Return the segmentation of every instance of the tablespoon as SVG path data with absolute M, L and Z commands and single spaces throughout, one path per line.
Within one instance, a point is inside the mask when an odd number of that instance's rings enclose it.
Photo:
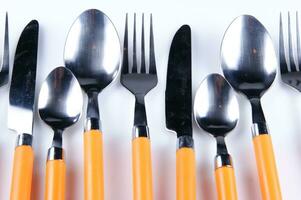
M 42 85 L 39 96 L 38 105 L 39 114 L 42 120 L 53 129 L 54 133 L 52 145 L 48 152 L 46 168 L 46 177 L 45 200 L 65 200 L 65 183 L 66 165 L 64 160 L 63 141 L 63 131 L 68 127 L 77 122 L 80 116 L 82 108 L 83 100 L 81 89 L 78 82 L 70 70 L 64 67 L 58 67 L 50 73 Z
M 215 158 L 215 174 L 218 197 L 219 200 L 237 200 L 237 194 L 234 171 L 231 157 L 226 147 L 225 138 L 228 132 L 235 128 L 239 115 L 238 103 L 234 91 L 224 77 L 218 74 L 210 74 L 203 80 L 196 93 L 194 104 L 194 116 L 198 126 L 208 132 L 215 137 L 217 144 L 217 154 Z
M 95 9 L 91 9 L 83 12 L 75 21 L 69 31 L 65 46 L 64 57 L 66 67 L 70 69 L 77 78 L 82 88 L 88 94 L 88 101 L 86 121 L 84 137 L 84 185 L 85 189 L 84 200 L 104 200 L 103 150 L 103 142 L 99 117 L 98 94 L 112 82 L 118 73 L 121 57 L 121 48 L 119 38 L 116 30 L 113 24 L 107 16 L 101 11 Z
M 281 194 L 271 137 L 269 133 L 263 111 L 261 105 L 261 98 L 274 81 L 276 75 L 277 59 L 271 38 L 264 26 L 254 17 L 247 15 L 242 15 L 233 21 L 227 30 L 224 36 L 221 48 L 221 64 L 225 77 L 234 89 L 244 94 L 249 99 L 252 109 L 252 116 L 253 124 L 252 128 L 253 142 L 255 153 L 262 196 L 262 199 L 270 200 L 278 200 L 282 199 Z

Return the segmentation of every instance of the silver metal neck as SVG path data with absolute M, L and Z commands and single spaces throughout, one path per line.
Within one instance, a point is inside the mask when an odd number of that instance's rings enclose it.
M 184 148 L 190 148 L 194 149 L 194 141 L 192 136 L 180 136 L 179 138 L 178 136 L 177 143 L 177 149 Z
M 259 136 L 260 135 L 267 134 L 269 133 L 268 128 L 266 123 L 256 123 L 252 124 L 252 125 L 251 129 L 253 137 Z
M 230 154 L 224 154 L 220 155 L 217 155 L 215 158 L 215 169 L 222 167 L 229 166 L 229 167 L 233 167 L 232 158 Z
M 150 138 L 149 131 L 149 130 L 148 126 L 135 126 L 133 127 L 132 138 L 134 139 L 139 137 L 143 137 Z
M 64 152 L 63 148 L 57 147 L 52 147 L 48 149 L 48 153 L 47 158 L 48 162 L 50 160 L 64 160 Z
M 101 130 L 101 123 L 100 119 L 96 118 L 87 118 L 85 122 L 85 131 L 96 130 Z
M 16 143 L 16 147 L 25 145 L 28 146 L 32 146 L 32 144 L 33 136 L 30 134 L 22 133 L 24 134 L 19 134 L 17 137 Z

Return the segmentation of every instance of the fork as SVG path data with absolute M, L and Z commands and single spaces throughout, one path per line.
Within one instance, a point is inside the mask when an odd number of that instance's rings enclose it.
M 150 15 L 150 32 L 149 55 L 149 69 L 146 68 L 145 55 L 144 14 L 142 14 L 141 50 L 141 55 L 140 70 L 138 66 L 136 47 L 136 12 L 134 18 L 132 60 L 132 65 L 129 64 L 128 35 L 128 14 L 126 14 L 125 30 L 124 37 L 123 56 L 121 76 L 121 84 L 131 92 L 135 97 L 134 128 L 133 126 L 132 153 L 133 181 L 134 200 L 153 200 L 152 176 L 151 149 L 149 131 L 147 124 L 147 121 L 144 98 L 148 92 L 156 86 L 158 81 L 157 77 L 155 57 L 153 32 L 152 15 Z
M 282 81 L 287 84 L 301 92 L 301 73 L 300 69 L 301 61 L 300 42 L 299 29 L 299 25 L 298 12 L 296 12 L 296 51 L 297 55 L 294 56 L 293 50 L 293 46 L 291 26 L 291 20 L 290 13 L 288 13 L 288 55 L 286 55 L 284 44 L 285 43 L 284 39 L 282 17 L 281 13 L 280 15 L 279 38 L 279 52 L 280 68 Z
M 9 44 L 8 27 L 8 14 L 6 13 L 5 25 L 4 38 L 4 48 L 3 50 L 2 61 L 0 75 L 0 87 L 8 83 L 9 65 Z

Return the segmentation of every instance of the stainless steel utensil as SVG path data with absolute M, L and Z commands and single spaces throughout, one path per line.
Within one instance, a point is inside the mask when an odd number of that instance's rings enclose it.
M 280 15 L 279 39 L 279 54 L 280 68 L 282 81 L 288 85 L 296 89 L 300 92 L 301 92 L 301 74 L 300 70 L 301 60 L 300 36 L 299 29 L 299 21 L 298 12 L 296 12 L 296 48 L 295 55 L 294 57 L 293 49 L 293 45 L 291 29 L 291 20 L 290 13 L 288 13 L 288 42 L 287 40 L 288 48 L 288 53 L 286 57 L 284 43 L 285 45 L 283 30 L 282 16 Z
M 10 200 L 30 200 L 31 192 L 31 186 L 33 165 L 34 155 L 32 147 L 33 129 L 33 115 L 35 91 L 38 42 L 39 25 L 36 20 L 32 20 L 24 29 L 19 39 L 15 55 L 10 88 L 9 95 L 8 118 L 8 128 L 18 134 L 15 151 L 11 189 Z
M 156 69 L 155 56 L 153 30 L 152 15 L 150 15 L 149 64 L 148 69 L 146 69 L 145 56 L 144 22 L 144 14 L 142 14 L 141 52 L 141 65 L 138 69 L 136 47 L 136 14 L 134 14 L 133 48 L 132 57 L 133 55 L 133 60 L 132 64 L 129 64 L 128 39 L 128 14 L 126 14 L 124 41 L 123 54 L 122 71 L 120 79 L 122 85 L 128 89 L 135 97 L 135 105 L 134 122 L 132 146 L 133 166 L 133 176 L 134 198 L 136 200 L 149 200 L 153 199 L 152 178 L 151 149 L 149 134 L 149 130 L 147 124 L 147 120 L 145 108 L 145 101 L 144 99 L 148 92 L 156 86 L 158 81 Z
M 48 153 L 46 169 L 46 178 L 45 199 L 65 199 L 65 185 L 66 165 L 64 160 L 63 139 L 62 135 L 65 129 L 78 121 L 82 109 L 83 99 L 80 85 L 70 70 L 64 67 L 58 67 L 51 72 L 43 83 L 40 91 L 38 104 L 39 114 L 42 120 L 53 129 L 54 135 L 51 148 L 49 148 Z
M 6 13 L 5 25 L 4 38 L 4 47 L 3 51 L 1 67 L 0 76 L 0 87 L 8 83 L 9 69 L 9 42 L 8 25 L 8 14 Z
M 91 9 L 83 12 L 75 21 L 69 31 L 65 46 L 64 58 L 66 67 L 70 69 L 77 78 L 82 88 L 88 94 L 88 103 L 85 130 L 84 139 L 84 156 L 85 162 L 84 169 L 85 173 L 84 177 L 85 181 L 85 200 L 97 200 L 104 199 L 103 166 L 103 151 L 102 136 L 99 116 L 98 99 L 98 94 L 113 81 L 117 74 L 119 69 L 121 53 L 120 43 L 117 32 L 113 24 L 107 16 L 101 11 L 95 9 Z
M 249 99 L 252 109 L 253 127 L 252 125 L 253 140 L 262 195 L 262 199 L 271 199 L 275 200 L 282 199 L 272 144 L 270 135 L 269 135 L 265 119 L 260 100 L 263 95 L 273 82 L 276 76 L 277 58 L 274 49 L 272 39 L 263 25 L 254 17 L 247 15 L 242 15 L 233 21 L 227 30 L 224 36 L 221 48 L 221 64 L 225 76 L 234 89 L 244 94 Z
M 187 25 L 183 25 L 176 33 L 172 41 L 169 54 L 167 74 L 165 97 L 165 105 L 166 127 L 177 134 L 178 141 L 177 141 L 176 164 L 176 170 L 177 200 L 196 200 L 196 168 L 193 136 L 192 131 L 192 100 L 191 61 L 191 28 Z
M 203 80 L 196 93 L 194 104 L 194 113 L 195 119 L 199 127 L 211 134 L 216 139 L 217 145 L 217 154 L 215 158 L 215 173 L 218 195 L 218 199 L 223 200 L 231 199 L 232 200 L 237 200 L 237 195 L 236 184 L 233 166 L 231 157 L 227 149 L 225 141 L 225 136 L 236 126 L 239 116 L 239 112 L 238 103 L 234 91 L 225 79 L 220 74 L 210 74 Z

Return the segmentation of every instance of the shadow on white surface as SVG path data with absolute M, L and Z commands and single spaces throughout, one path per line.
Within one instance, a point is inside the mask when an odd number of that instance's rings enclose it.
M 168 189 L 170 188 L 174 188 L 176 187 L 176 183 L 175 178 L 176 170 L 175 165 L 176 167 L 175 156 L 175 151 L 167 151 L 165 145 L 159 144 L 161 145 L 156 145 L 156 149 L 152 148 L 154 149 L 153 158 L 153 170 L 154 190 L 155 192 L 154 199 L 162 200 L 169 199 L 173 199 L 175 198 L 175 194 L 174 194 Z M 172 142 L 169 142 L 169 143 L 168 147 L 173 148 Z M 155 145 L 152 146 L 155 147 Z
M 214 174 L 214 167 L 213 169 L 211 164 L 211 166 L 204 164 L 200 164 L 199 166 L 198 164 L 197 172 L 199 172 L 201 174 L 200 181 L 196 181 L 199 183 L 199 182 L 201 183 L 197 185 L 197 190 L 198 190 L 201 197 L 200 199 L 215 199 L 216 195 L 215 192 L 216 194 L 215 182 L 213 174 Z M 202 159 L 204 159 L 203 157 Z M 212 160 L 213 162 L 213 159 Z

